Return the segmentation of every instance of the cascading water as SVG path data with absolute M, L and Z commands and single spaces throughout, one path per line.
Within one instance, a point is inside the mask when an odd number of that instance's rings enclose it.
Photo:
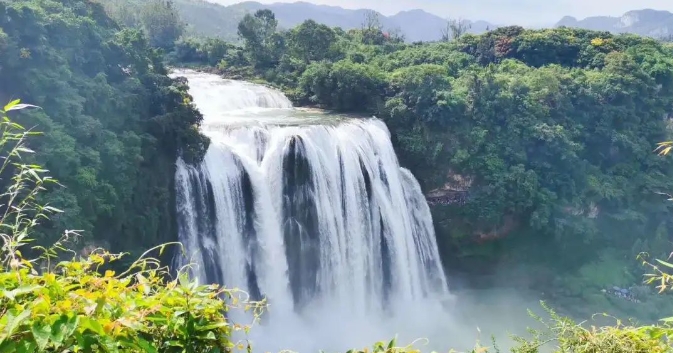
M 429 336 L 431 330 L 442 330 L 434 317 L 443 315 L 440 300 L 449 294 L 440 262 L 429 208 L 413 175 L 398 165 L 386 126 L 377 119 L 346 119 L 292 109 L 291 103 L 281 93 L 259 85 L 222 79 L 214 75 L 181 71 L 174 75 L 187 77 L 195 104 L 204 115 L 203 132 L 211 138 L 211 145 L 202 164 L 192 168 L 179 161 L 176 178 L 180 237 L 190 256 L 187 260 L 195 265 L 193 273 L 201 283 L 218 283 L 243 289 L 255 299 L 267 297 L 270 305 L 268 317 L 250 333 L 255 350 L 270 351 L 290 349 L 304 353 L 321 349 L 337 351 L 367 346 L 376 341 L 391 339 L 396 335 L 408 339 Z

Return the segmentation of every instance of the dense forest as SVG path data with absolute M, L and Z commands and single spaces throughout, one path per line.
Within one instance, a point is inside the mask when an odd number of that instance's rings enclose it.
M 64 229 L 80 230 L 83 238 L 79 246 L 102 245 L 112 250 L 136 252 L 159 243 L 177 239 L 174 216 L 173 179 L 176 158 L 180 154 L 197 161 L 207 148 L 207 141 L 198 133 L 197 126 L 202 117 L 190 104 L 186 83 L 169 79 L 161 57 L 141 30 L 122 27 L 108 16 L 101 5 L 84 0 L 55 1 L 49 0 L 0 1 L 0 99 L 7 101 L 17 98 L 43 108 L 11 115 L 17 122 L 45 135 L 31 142 L 30 147 L 38 152 L 34 162 L 44 165 L 64 187 L 53 187 L 43 197 L 45 202 L 66 211 L 44 224 L 38 239 L 49 243 Z
M 670 113 L 673 107 L 673 47 L 654 39 L 569 28 L 531 30 L 515 27 L 500 28 L 483 35 L 468 35 L 460 25 L 449 27 L 442 42 L 409 44 L 383 29 L 376 17 L 364 18 L 362 29 L 345 31 L 308 21 L 289 31 L 279 30 L 274 14 L 266 9 L 246 16 L 238 25 L 243 44 L 240 48 L 216 40 L 179 42 L 170 57 L 179 64 L 216 67 L 226 77 L 259 80 L 284 90 L 297 105 L 318 107 L 341 112 L 368 113 L 384 120 L 389 128 L 401 162 L 417 176 L 427 194 L 439 197 L 432 209 L 444 260 L 451 270 L 490 276 L 487 281 L 521 281 L 521 277 L 507 272 L 526 267 L 526 283 L 538 288 L 554 288 L 554 296 L 605 303 L 601 288 L 640 286 L 643 268 L 636 258 L 642 252 L 657 257 L 669 256 L 672 226 L 667 193 L 673 189 L 671 160 L 653 153 L 657 143 L 670 137 Z M 646 308 L 627 303 L 624 310 L 654 319 L 658 314 L 657 304 Z

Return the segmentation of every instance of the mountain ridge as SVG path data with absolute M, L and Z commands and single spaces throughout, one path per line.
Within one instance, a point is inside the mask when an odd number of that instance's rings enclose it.
M 254 12 L 260 9 L 269 9 L 274 12 L 281 28 L 290 29 L 309 19 L 333 27 L 340 27 L 346 30 L 358 28 L 362 25 L 366 14 L 372 11 L 377 14 L 381 23 L 385 30 L 399 30 L 409 42 L 420 41 L 433 41 L 441 39 L 442 30 L 446 28 L 448 19 L 443 18 L 421 9 L 406 10 L 390 16 L 386 16 L 376 11 L 368 9 L 346 9 L 338 6 L 313 4 L 305 1 L 286 3 L 277 2 L 270 4 L 264 4 L 254 1 L 247 1 L 226 6 L 202 0 L 176 0 L 175 3 L 183 18 L 192 28 L 194 32 L 200 33 L 208 36 L 215 36 L 229 40 L 235 40 L 238 22 L 248 13 Z M 478 34 L 499 26 L 485 21 L 466 21 L 472 25 L 468 32 Z M 226 23 L 222 23 L 222 18 L 231 19 Z M 213 17 L 217 17 L 221 20 L 216 21 Z
M 388 16 L 370 9 L 348 9 L 333 5 L 314 4 L 306 1 L 287 3 L 280 2 L 265 4 L 255 1 L 247 1 L 226 6 L 217 3 L 212 0 L 174 0 L 177 8 L 193 34 L 219 38 L 233 42 L 238 42 L 237 27 L 240 20 L 248 13 L 253 13 L 260 9 L 269 9 L 274 12 L 281 28 L 290 29 L 309 19 L 333 27 L 339 27 L 345 30 L 360 28 L 368 12 L 377 13 L 381 24 L 386 31 L 400 31 L 408 42 L 440 40 L 449 20 L 422 9 L 405 10 Z M 658 38 L 668 38 L 673 36 L 673 13 L 666 10 L 642 9 L 629 11 L 619 16 L 592 16 L 581 19 L 571 16 L 564 16 L 555 24 L 550 23 L 548 27 L 559 27 L 563 26 L 618 33 L 631 33 Z M 503 26 L 481 20 L 465 21 L 471 25 L 467 33 L 478 34 Z
M 626 12 L 620 16 L 593 16 L 584 18 L 580 20 L 571 16 L 564 16 L 560 21 L 556 23 L 555 27 L 572 27 L 596 30 L 609 31 L 615 33 L 632 33 L 651 37 L 660 38 L 673 35 L 673 13 L 666 10 L 647 9 L 632 10 Z

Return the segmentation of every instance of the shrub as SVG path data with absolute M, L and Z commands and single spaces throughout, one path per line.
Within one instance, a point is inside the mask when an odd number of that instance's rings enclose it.
M 229 352 L 236 346 L 244 349 L 244 345 L 232 341 L 232 332 L 249 328 L 230 323 L 224 314 L 232 308 L 243 306 L 257 317 L 263 304 L 242 301 L 238 292 L 213 285 L 201 285 L 189 280 L 186 269 L 179 270 L 177 279 L 170 280 L 168 269 L 161 266 L 158 260 L 146 256 L 156 249 L 161 253 L 167 244 L 148 251 L 130 266 L 127 271 L 118 275 L 104 268 L 124 255 L 112 254 L 102 250 L 95 250 L 84 256 L 75 253 L 70 260 L 63 260 L 69 252 L 64 246 L 77 232 L 67 232 L 61 240 L 50 248 L 35 247 L 27 250 L 42 253 L 34 259 L 26 259 L 22 253 L 30 242 L 31 229 L 36 226 L 38 221 L 59 210 L 38 204 L 37 197 L 53 179 L 43 176 L 47 172 L 37 166 L 20 163 L 22 154 L 33 152 L 24 146 L 26 137 L 33 134 L 7 119 L 6 112 L 31 107 L 15 101 L 6 106 L 2 113 L 0 149 L 5 157 L 0 168 L 0 176 L 12 173 L 12 182 L 0 196 L 1 215 L 0 227 L 3 244 L 1 249 L 0 280 L 0 352 L 168 352 Z

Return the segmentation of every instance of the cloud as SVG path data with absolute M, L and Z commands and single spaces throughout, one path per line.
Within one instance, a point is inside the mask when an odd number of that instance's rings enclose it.
M 627 11 L 648 8 L 673 11 L 673 0 L 667 0 L 593 0 L 449 0 L 390 0 L 386 1 L 376 0 L 307 0 L 312 3 L 336 6 L 353 9 L 362 8 L 370 8 L 378 11 L 386 15 L 390 15 L 400 11 L 420 8 L 443 17 L 460 17 L 475 20 L 485 20 L 501 24 L 512 24 L 529 25 L 552 24 L 558 21 L 562 17 L 568 15 L 576 17 L 580 19 L 589 16 L 620 16 Z M 233 0 L 208 0 L 219 4 L 229 5 L 241 1 Z M 293 1 L 263 0 L 257 0 L 262 3 L 289 2 Z

